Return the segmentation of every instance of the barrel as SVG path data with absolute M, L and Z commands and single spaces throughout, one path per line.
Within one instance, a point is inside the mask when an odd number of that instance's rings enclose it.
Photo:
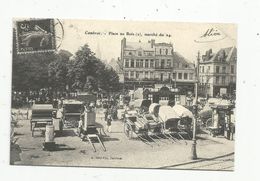
M 54 142 L 54 125 L 46 125 L 45 138 L 45 142 Z

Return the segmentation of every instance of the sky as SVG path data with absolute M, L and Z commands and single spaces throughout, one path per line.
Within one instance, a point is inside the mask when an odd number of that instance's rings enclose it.
M 217 51 L 221 48 L 236 46 L 237 40 L 237 26 L 234 24 L 198 23 L 165 22 L 139 21 L 112 21 L 90 20 L 61 20 L 64 30 L 64 36 L 60 48 L 67 50 L 74 54 L 79 48 L 85 44 L 88 44 L 92 51 L 100 56 L 100 58 L 109 62 L 112 58 L 116 59 L 120 56 L 121 40 L 125 37 L 127 41 L 136 42 L 140 41 L 143 42 L 147 42 L 151 39 L 155 39 L 155 42 L 159 42 L 172 43 L 175 50 L 191 62 L 195 61 L 198 51 L 204 54 L 206 50 L 212 48 L 213 52 Z M 220 33 L 220 36 L 214 36 L 200 37 L 203 35 L 213 27 L 215 33 Z M 145 36 L 145 34 L 151 34 L 155 35 L 157 32 L 157 36 Z M 60 28 L 55 31 L 60 34 Z M 127 35 L 127 33 L 132 33 L 135 35 Z M 165 36 L 159 36 L 159 34 L 163 34 Z

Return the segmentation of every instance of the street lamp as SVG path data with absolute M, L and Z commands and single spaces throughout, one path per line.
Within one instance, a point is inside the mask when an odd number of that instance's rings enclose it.
M 196 142 L 196 129 L 197 123 L 198 107 L 198 92 L 199 76 L 199 66 L 200 56 L 200 52 L 198 52 L 197 61 L 197 67 L 195 67 L 196 74 L 195 87 L 195 98 L 193 102 L 193 111 L 194 115 L 193 122 L 193 139 L 192 139 L 193 141 L 191 149 L 191 159 L 193 160 L 197 159 Z

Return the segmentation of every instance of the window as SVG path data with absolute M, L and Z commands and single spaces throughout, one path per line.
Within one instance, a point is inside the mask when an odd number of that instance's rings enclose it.
M 136 59 L 136 67 L 139 68 L 140 66 L 140 60 L 138 59 Z
M 142 69 L 143 65 L 143 59 L 140 59 L 140 64 L 139 65 Z
M 148 100 L 154 101 L 153 100 L 153 95 L 151 94 L 148 95 Z
M 210 66 L 208 66 L 207 72 L 210 72 Z
M 149 66 L 149 60 L 147 58 L 145 61 L 145 68 L 148 68 Z
M 136 71 L 136 79 L 139 79 L 139 73 L 140 72 Z
M 150 72 L 150 78 L 153 79 L 154 79 L 154 75 L 153 72 Z
M 163 58 L 161 61 L 161 68 L 164 68 L 165 66 L 165 60 Z
M 127 70 L 124 74 L 125 78 L 129 78 L 129 72 Z
M 167 67 L 171 67 L 171 60 L 169 58 L 167 61 Z
M 131 66 L 133 69 L 134 65 L 134 59 L 132 59 L 131 62 Z
M 128 55 L 132 55 L 132 52 L 129 52 Z
M 182 79 L 182 73 L 178 73 L 178 79 Z
M 159 52 L 160 50 L 160 56 L 162 54 L 162 50 L 160 48 Z
M 236 76 L 231 76 L 231 82 L 234 83 L 236 82 L 235 77 Z
M 166 53 L 167 56 L 168 54 L 168 50 L 167 48 L 165 53 Z
M 125 67 L 128 68 L 129 66 L 129 60 L 127 59 L 125 59 Z
M 226 73 L 226 67 L 224 65 L 222 68 L 222 73 Z
M 184 79 L 187 80 L 188 78 L 188 74 L 186 73 L 184 73 Z
M 145 76 L 142 75 L 144 75 L 142 70 L 141 72 L 140 70 L 139 74 L 139 78 L 141 79 Z
M 204 73 L 204 66 L 202 66 L 202 73 Z
M 142 52 L 140 51 L 138 51 L 138 56 L 142 56 Z
M 134 78 L 134 71 L 131 71 L 130 74 L 130 78 Z
M 216 84 L 219 84 L 219 76 L 216 76 Z
M 231 65 L 231 73 L 234 74 L 234 65 Z
M 168 74 L 168 78 L 170 81 L 171 77 L 171 74 L 169 72 Z
M 158 68 L 159 66 L 159 60 L 157 58 L 155 62 L 155 67 Z
M 180 100 L 180 95 L 176 94 L 175 97 L 175 102 L 179 102 Z
M 226 80 L 224 76 L 222 76 L 222 84 L 225 84 Z
M 190 73 L 189 76 L 189 80 L 193 80 L 193 73 Z
M 148 78 L 148 72 L 145 72 L 145 78 Z
M 154 60 L 152 58 L 150 61 L 150 67 L 153 68 L 154 66 Z
M 216 73 L 219 73 L 219 66 L 216 66 Z
M 176 79 L 176 73 L 173 73 L 173 79 Z

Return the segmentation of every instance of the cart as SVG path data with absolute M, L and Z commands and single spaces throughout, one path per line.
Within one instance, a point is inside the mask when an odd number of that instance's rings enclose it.
M 30 128 L 32 132 L 32 137 L 34 137 L 34 132 L 37 131 L 45 131 L 46 125 L 49 124 L 53 124 L 53 112 L 54 110 L 52 105 L 50 104 L 34 104 L 32 107 L 32 113 L 30 121 Z
M 64 100 L 63 103 L 62 118 L 62 122 L 64 126 L 64 127 L 69 128 L 76 128 L 78 127 L 78 123 L 80 119 L 81 114 L 83 111 L 83 102 L 75 100 Z
M 231 139 L 230 136 L 232 124 L 231 121 L 231 115 L 233 110 L 235 106 L 230 101 L 226 100 L 219 100 L 219 101 L 215 103 L 210 105 L 211 109 L 213 110 L 212 113 L 212 117 L 207 120 L 206 125 L 207 126 L 206 129 L 210 132 L 208 133 L 214 137 L 218 135 L 224 135 L 227 139 Z
M 124 132 L 125 134 L 129 139 L 138 138 L 145 143 L 151 146 L 153 146 L 153 144 L 160 145 L 159 142 L 162 141 L 160 136 L 161 132 L 162 122 L 156 117 L 152 114 L 148 112 L 151 101 L 149 100 L 141 100 L 141 99 L 135 102 L 135 109 L 138 111 L 131 111 L 134 113 L 130 114 L 132 112 L 130 111 L 125 115 Z
M 185 140 L 182 135 L 181 132 L 181 131 L 178 126 L 180 119 L 180 118 L 176 112 L 171 108 L 173 107 L 167 106 L 161 106 L 159 109 L 158 116 L 161 121 L 162 121 L 163 125 L 161 130 L 161 134 L 165 137 L 169 139 L 174 142 L 178 141 L 180 137 L 180 139 Z M 177 138 L 176 136 L 177 134 Z
M 189 110 L 183 106 L 181 105 L 176 105 L 172 107 L 172 110 L 175 111 L 178 116 L 179 116 L 180 120 L 178 124 L 178 129 L 182 132 L 180 133 L 185 134 L 187 135 L 189 139 L 191 139 L 192 131 L 192 121 L 194 118 L 193 113 Z
M 90 144 L 93 149 L 94 152 L 96 152 L 95 144 L 93 143 L 99 143 L 104 151 L 106 151 L 106 148 L 102 141 L 100 137 L 102 134 L 103 127 L 102 125 L 97 123 L 96 120 L 96 113 L 93 109 L 85 107 L 84 108 L 84 112 L 81 116 L 81 121 L 82 125 L 80 125 L 79 129 L 79 136 L 80 136 L 83 141 L 86 139 Z M 98 130 L 98 129 L 100 129 L 99 133 Z M 81 133 L 83 136 L 81 137 Z

